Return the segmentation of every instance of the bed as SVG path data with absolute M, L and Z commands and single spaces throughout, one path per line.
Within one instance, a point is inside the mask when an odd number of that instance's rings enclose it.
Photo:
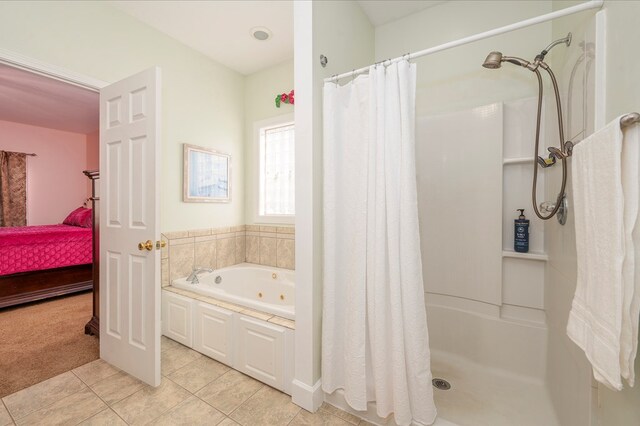
M 90 289 L 92 288 L 92 227 L 61 225 L 53 225 L 0 228 L 0 308 Z

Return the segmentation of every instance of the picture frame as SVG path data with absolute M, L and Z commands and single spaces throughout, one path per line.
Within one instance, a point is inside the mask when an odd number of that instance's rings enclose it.
M 212 149 L 184 143 L 183 148 L 183 202 L 222 203 L 227 203 L 231 201 L 231 156 Z

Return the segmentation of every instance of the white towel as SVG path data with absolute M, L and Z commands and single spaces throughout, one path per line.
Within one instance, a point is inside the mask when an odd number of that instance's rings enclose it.
M 640 206 L 640 126 L 632 125 L 624 131 L 622 150 L 622 176 L 624 200 L 624 228 L 626 252 L 623 267 L 623 312 L 621 328 L 621 374 L 627 381 L 630 386 L 634 386 L 635 377 L 634 365 L 638 344 L 638 334 L 640 311 Z
M 593 367 L 594 377 L 611 389 L 622 390 L 622 376 L 633 386 L 634 378 L 633 363 L 636 353 L 638 326 L 638 308 L 640 297 L 635 278 L 640 268 L 640 261 L 636 262 L 634 243 L 637 232 L 639 189 L 639 153 L 638 140 L 633 140 L 623 143 L 624 136 L 618 118 L 574 147 L 572 179 L 575 214 L 576 244 L 578 268 L 577 285 L 567 327 L 568 336 L 584 350 Z M 635 242 L 640 254 L 640 241 L 636 237 Z M 629 129 L 626 133 L 637 132 L 637 129 Z

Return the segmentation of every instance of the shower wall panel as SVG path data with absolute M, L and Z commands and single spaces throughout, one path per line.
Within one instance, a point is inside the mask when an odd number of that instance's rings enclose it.
M 562 425 L 573 426 L 595 425 L 592 410 L 596 406 L 591 402 L 595 395 L 592 380 L 591 368 L 583 352 L 567 337 L 566 330 L 567 321 L 577 281 L 577 266 L 571 173 L 569 175 L 566 191 L 570 213 L 564 227 L 554 218 L 545 222 L 545 247 L 549 257 L 546 270 L 545 289 L 545 303 L 549 333 L 547 357 L 547 382 L 558 417 Z M 571 45 L 555 51 L 548 57 L 549 63 L 557 74 L 563 104 L 565 139 L 578 141 L 592 133 L 594 120 L 595 66 L 596 54 L 601 53 L 595 51 L 595 20 L 593 14 L 580 14 L 553 21 L 553 38 L 564 36 L 571 30 L 573 37 Z M 545 170 L 546 182 L 546 200 L 554 200 L 561 182 L 561 167 L 555 167 Z M 555 118 L 549 120 L 546 132 L 546 146 L 558 146 L 558 132 L 555 119 L 556 110 L 552 106 L 553 102 L 547 102 L 547 116 Z M 554 2 L 555 9 L 569 6 L 570 2 Z M 573 163 L 569 159 L 569 169 Z
M 503 232 L 503 250 L 514 250 L 514 220 L 519 214 L 516 209 L 525 208 L 525 214 L 530 221 L 530 239 L 529 250 L 533 253 L 544 253 L 544 222 L 536 217 L 532 209 L 531 192 L 531 185 L 533 177 L 533 163 L 536 126 L 537 98 L 533 97 L 512 101 L 504 102 L 504 175 Z M 544 173 L 539 173 L 537 189 L 538 200 L 544 200 Z M 545 117 L 543 113 L 541 129 L 544 135 Z M 509 163 L 513 160 L 522 160 L 522 162 Z M 544 138 L 539 145 L 544 145 Z
M 501 102 L 458 112 L 427 116 L 418 119 L 416 141 L 418 197 L 424 281 L 426 292 L 459 297 L 497 305 L 502 304 L 502 246 L 503 108 Z
M 447 114 L 429 115 L 418 119 L 416 145 L 419 212 L 425 292 L 431 347 L 434 352 L 461 356 L 475 363 L 534 380 L 543 380 L 546 372 L 546 331 L 544 307 L 544 281 L 543 224 L 531 216 L 531 251 L 537 253 L 513 257 L 513 222 L 516 207 L 530 209 L 531 168 L 535 130 L 535 97 L 521 100 L 492 104 Z M 541 177 L 541 197 L 544 182 Z

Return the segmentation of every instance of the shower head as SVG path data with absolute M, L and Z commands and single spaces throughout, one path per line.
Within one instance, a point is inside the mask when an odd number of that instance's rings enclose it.
M 531 71 L 535 71 L 539 66 L 546 69 L 548 66 L 543 61 L 546 55 L 551 49 L 557 45 L 562 44 L 570 45 L 572 38 L 572 34 L 568 33 L 566 37 L 554 41 L 545 48 L 541 53 L 537 55 L 533 63 L 517 57 L 504 56 L 501 52 L 494 51 L 490 52 L 483 63 L 483 67 L 490 69 L 496 69 L 501 68 L 501 62 L 507 62 L 527 68 Z
M 497 52 L 496 51 L 489 53 L 489 54 L 486 58 L 482 66 L 488 69 L 496 69 L 501 67 L 501 64 L 503 56 L 501 52 Z
M 523 59 L 517 57 L 503 56 L 502 52 L 493 51 L 488 55 L 483 64 L 483 67 L 490 69 L 497 69 L 501 67 L 501 62 L 507 62 L 527 68 L 533 70 L 531 63 Z

